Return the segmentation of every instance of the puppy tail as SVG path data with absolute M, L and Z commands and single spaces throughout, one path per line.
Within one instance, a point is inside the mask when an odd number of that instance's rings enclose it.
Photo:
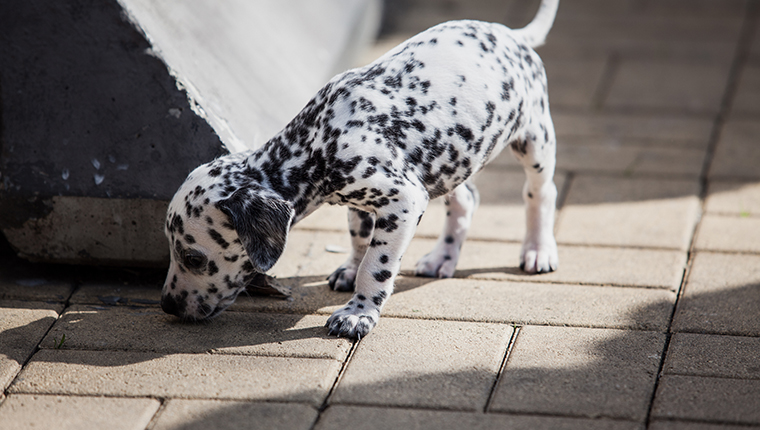
M 533 48 L 543 45 L 546 37 L 550 30 L 553 24 L 559 4 L 559 0 L 542 0 L 538 11 L 535 17 L 528 25 L 521 29 L 515 30 L 518 36 L 524 39 L 526 44 Z

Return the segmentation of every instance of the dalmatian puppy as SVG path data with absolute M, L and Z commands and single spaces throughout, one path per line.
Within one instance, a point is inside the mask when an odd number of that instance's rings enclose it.
M 443 195 L 448 210 L 444 230 L 433 249 L 416 266 L 416 275 L 445 278 L 453 275 L 479 196 L 469 179 L 507 146 L 522 164 L 527 175 L 523 193 L 527 208 L 527 230 L 520 257 L 520 267 L 529 274 L 556 270 L 558 259 L 553 227 L 557 191 L 553 182 L 556 140 L 549 108 L 545 70 L 533 48 L 542 44 L 554 20 L 559 0 L 543 0 L 535 19 L 526 27 L 515 31 L 499 24 L 472 21 L 456 21 L 440 24 L 409 39 L 369 65 L 333 77 L 283 130 L 257 150 L 224 156 L 193 170 L 171 201 L 165 227 L 171 250 L 171 263 L 163 289 L 161 305 L 165 312 L 193 321 L 214 317 L 231 304 L 257 274 L 266 273 L 282 255 L 291 227 L 325 203 L 347 205 L 352 248 L 348 259 L 327 279 L 332 290 L 354 292 L 350 300 L 327 320 L 330 335 L 364 338 L 377 323 L 384 304 L 392 292 L 403 255 L 430 200 Z

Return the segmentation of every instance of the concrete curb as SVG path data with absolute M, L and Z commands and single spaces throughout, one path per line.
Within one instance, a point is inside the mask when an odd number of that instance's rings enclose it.
M 379 1 L 358 0 L 329 2 L 323 14 L 328 18 L 332 9 L 345 10 L 332 20 L 320 20 L 323 37 L 299 44 L 314 28 L 296 30 L 290 39 L 258 40 L 253 29 L 276 28 L 286 33 L 313 20 L 313 8 L 305 7 L 290 15 L 268 3 L 269 7 L 236 9 L 234 0 L 214 5 L 215 15 L 200 8 L 201 2 L 163 2 L 160 7 L 138 0 L 95 2 L 79 0 L 56 2 L 14 0 L 0 4 L 0 219 L 0 228 L 19 255 L 32 261 L 142 266 L 163 266 L 169 261 L 162 230 L 165 207 L 190 170 L 227 152 L 246 149 L 243 139 L 253 148 L 287 122 L 335 70 L 346 65 L 346 59 L 359 39 L 368 43 L 365 23 L 379 20 Z M 217 31 L 231 27 L 250 30 L 251 39 L 233 39 L 241 33 Z M 305 57 L 298 54 L 303 50 L 315 51 L 318 46 L 327 46 L 322 54 Z M 219 63 L 226 58 L 248 58 L 244 61 Z M 298 79 L 311 82 L 289 90 Z M 278 96 L 284 100 L 277 109 L 271 107 Z M 257 78 L 245 81 L 247 69 Z M 248 123 L 250 131 L 239 124 Z

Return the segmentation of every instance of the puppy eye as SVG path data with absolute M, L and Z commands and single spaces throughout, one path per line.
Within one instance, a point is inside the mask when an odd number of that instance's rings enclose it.
M 189 269 L 199 269 L 205 266 L 207 260 L 204 255 L 196 251 L 187 251 L 184 256 L 184 262 L 185 266 Z

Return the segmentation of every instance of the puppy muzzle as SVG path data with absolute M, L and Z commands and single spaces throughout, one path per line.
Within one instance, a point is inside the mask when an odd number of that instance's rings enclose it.
M 181 295 L 166 294 L 161 297 L 161 309 L 168 314 L 176 316 L 183 320 L 190 321 L 199 321 L 214 317 L 222 311 L 224 307 L 213 306 L 206 303 L 201 303 L 189 302 L 187 292 L 183 292 Z

